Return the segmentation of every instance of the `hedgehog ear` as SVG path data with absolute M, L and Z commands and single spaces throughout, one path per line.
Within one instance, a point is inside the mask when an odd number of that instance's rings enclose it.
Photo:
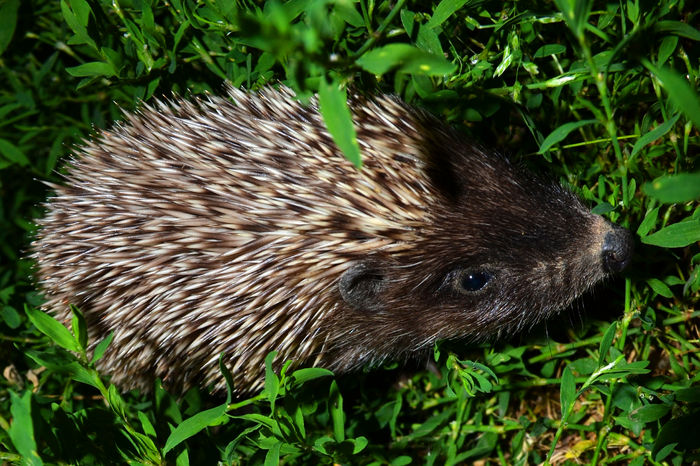
M 386 286 L 384 274 L 380 268 L 375 264 L 370 262 L 361 262 L 352 266 L 341 275 L 339 282 L 339 289 L 341 296 L 345 302 L 355 310 L 363 312 L 377 312 L 382 310 L 383 306 L 381 296 Z

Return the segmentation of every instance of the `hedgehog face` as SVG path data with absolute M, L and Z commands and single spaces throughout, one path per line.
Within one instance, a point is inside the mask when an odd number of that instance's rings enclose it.
M 437 188 L 449 187 L 430 224 L 421 233 L 417 243 L 410 253 L 393 257 L 373 257 L 358 262 L 342 275 L 339 282 L 340 295 L 352 314 L 360 314 L 363 334 L 374 334 L 382 351 L 394 353 L 429 345 L 438 339 L 466 337 L 477 340 L 512 333 L 526 329 L 564 309 L 576 298 L 611 273 L 621 270 L 630 259 L 633 244 L 629 232 L 589 212 L 573 194 L 556 184 L 543 181 L 518 171 L 503 159 L 490 157 L 487 164 L 475 164 L 473 155 L 468 170 L 441 172 Z M 483 182 L 497 177 L 498 183 Z

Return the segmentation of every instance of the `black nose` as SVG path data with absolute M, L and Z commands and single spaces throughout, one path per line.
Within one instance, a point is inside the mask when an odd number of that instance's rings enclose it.
M 634 247 L 634 241 L 630 232 L 626 229 L 615 225 L 611 225 L 612 230 L 605 234 L 602 250 L 602 260 L 604 269 L 609 273 L 613 273 L 621 271 L 627 266 L 631 259 Z

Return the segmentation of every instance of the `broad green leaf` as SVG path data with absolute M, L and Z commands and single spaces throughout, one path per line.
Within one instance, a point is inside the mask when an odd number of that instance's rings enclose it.
M 185 420 L 174 429 L 170 434 L 163 449 L 163 455 L 171 450 L 185 440 L 195 435 L 207 427 L 219 424 L 225 416 L 227 405 L 225 403 L 213 408 L 200 412 Z
M 659 449 L 653 457 L 657 463 L 662 461 L 678 446 L 678 442 L 674 442 L 669 444 L 668 444 L 663 447 Z
M 385 46 L 371 50 L 366 53 L 359 58 L 356 63 L 365 70 L 374 74 L 381 75 L 395 68 L 399 71 L 407 73 L 412 73 L 429 76 L 443 76 L 452 73 L 457 67 L 441 56 L 429 53 L 407 44 L 390 44 Z
M 635 420 L 642 421 L 640 422 L 646 423 L 658 420 L 664 416 L 670 411 L 671 407 L 670 405 L 662 404 L 650 404 L 639 408 L 630 412 L 629 416 Z
M 357 10 L 352 2 L 348 1 L 341 1 L 334 4 L 336 14 L 344 20 L 348 24 L 355 27 L 360 27 L 364 26 L 364 21 L 361 14 Z
M 323 82 L 320 87 L 318 96 L 319 100 L 319 107 L 327 128 L 329 132 L 340 149 L 349 161 L 359 168 L 361 167 L 361 158 L 360 151 L 352 116 L 347 104 L 347 95 L 345 89 L 340 87 L 339 84 L 334 82 L 328 83 Z
M 0 2 L 0 57 L 10 43 L 16 27 L 17 19 L 17 12 L 20 4 L 20 0 L 5 0 L 4 2 Z
M 533 56 L 535 58 L 541 58 L 562 53 L 566 51 L 566 46 L 559 44 L 548 44 L 542 46 L 537 49 Z
M 660 207 L 656 207 L 647 213 L 644 218 L 637 230 L 637 235 L 643 237 L 647 235 L 654 227 L 658 218 Z
M 675 391 L 675 401 L 682 401 L 690 403 L 700 403 L 700 386 L 695 386 L 693 387 L 679 389 Z
M 698 448 L 698 414 L 697 407 L 680 416 L 667 421 L 663 425 L 654 439 L 654 444 L 652 452 L 653 457 L 660 460 L 663 459 L 663 451 L 671 452 L 667 449 L 672 445 L 678 446 L 680 450 L 689 450 Z
M 0 308 L 0 318 L 12 329 L 16 329 L 21 325 L 22 321 L 19 313 L 11 306 L 6 305 L 1 307 Z
M 429 28 L 435 28 L 441 24 L 470 0 L 442 0 L 435 9 L 430 19 L 426 25 Z
M 442 44 L 436 31 L 426 26 L 421 24 L 419 28 L 418 34 L 416 40 L 416 45 L 420 50 L 428 53 L 434 56 L 443 56 Z
M 23 461 L 22 464 L 31 465 L 41 465 L 43 463 L 38 453 L 34 435 L 33 422 L 31 414 L 31 391 L 27 390 L 20 396 L 13 391 L 9 391 L 11 403 L 10 410 L 12 421 L 8 433 L 13 444 L 22 457 Z
M 91 62 L 72 67 L 66 68 L 66 70 L 70 75 L 78 77 L 87 77 L 100 76 L 111 77 L 116 76 L 116 72 L 112 64 L 105 62 Z
M 563 140 L 573 131 L 583 126 L 598 123 L 598 120 L 581 120 L 583 121 L 565 123 L 554 130 L 546 137 L 540 146 L 538 153 L 542 154 L 555 144 Z
M 644 193 L 664 203 L 682 203 L 700 199 L 700 172 L 695 173 L 686 173 L 674 175 L 668 175 L 657 178 L 651 182 L 643 184 L 643 189 Z
M 56 344 L 67 350 L 75 352 L 79 352 L 80 348 L 74 337 L 66 327 L 52 317 L 45 313 L 25 305 L 25 311 L 29 318 L 39 331 L 50 337 Z
M 148 418 L 146 414 L 141 411 L 138 411 L 137 414 L 142 427 L 144 433 L 152 438 L 156 438 L 157 436 L 156 432 L 151 422 Z
M 353 450 L 353 454 L 357 454 L 361 452 L 368 444 L 368 440 L 367 438 L 363 436 L 359 436 L 358 438 L 352 439 L 351 440 L 354 446 Z
M 677 46 L 678 42 L 678 37 L 673 35 L 669 35 L 663 39 L 660 45 L 658 50 L 657 65 L 661 66 L 669 59 L 674 52 Z
M 292 377 L 295 383 L 300 385 L 308 381 L 323 377 L 331 376 L 331 377 L 335 374 L 331 371 L 323 368 L 303 368 L 293 372 Z
M 92 363 L 96 362 L 101 358 L 111 342 L 114 336 L 113 330 L 108 335 L 97 344 L 93 352 Z
M 630 157 L 634 156 L 643 148 L 652 142 L 658 139 L 662 136 L 666 134 L 673 126 L 676 122 L 680 116 L 680 114 L 676 114 L 674 117 L 653 129 L 642 136 L 637 140 L 633 147 Z
M 562 371 L 560 390 L 560 397 L 562 420 L 566 420 L 572 408 L 576 397 L 576 388 L 574 376 L 568 366 Z
M 664 32 L 669 32 L 675 35 L 687 38 L 696 41 L 700 41 L 700 31 L 687 23 L 676 21 L 667 20 L 665 21 L 658 21 L 655 25 L 655 29 Z
M 691 88 L 687 80 L 682 77 L 674 70 L 663 67 L 657 67 L 648 60 L 644 59 L 642 62 L 657 78 L 668 94 L 670 100 L 688 119 L 692 121 L 696 128 L 700 128 L 700 98 L 696 92 Z
M 22 151 L 10 142 L 4 139 L 0 139 L 0 153 L 5 159 L 15 163 L 23 167 L 29 165 L 30 161 Z
M 597 215 L 603 215 L 608 213 L 614 210 L 615 208 L 610 204 L 606 202 L 602 202 L 594 207 L 591 211 L 593 213 Z
M 694 219 L 672 224 L 648 236 L 640 238 L 643 243 L 662 247 L 672 248 L 684 247 L 694 243 L 700 241 L 700 220 Z
M 306 439 L 306 430 L 304 420 L 304 413 L 301 405 L 297 404 L 293 414 L 293 420 L 299 434 L 302 439 Z
M 413 430 L 405 439 L 412 441 L 430 434 L 441 425 L 449 421 L 454 414 L 449 410 L 445 410 L 427 419 L 424 423 L 413 429 Z
M 73 0 L 69 3 L 65 0 L 61 0 L 60 4 L 62 13 L 65 21 L 72 30 L 75 35 L 69 39 L 68 43 L 72 45 L 87 44 L 97 51 L 97 46 L 94 41 L 90 36 L 88 32 L 87 27 L 91 10 L 89 4 L 84 0 Z
M 278 466 L 280 463 L 280 450 L 283 442 L 278 442 L 273 445 L 268 451 L 265 457 L 264 466 Z
M 408 36 L 412 36 L 413 32 L 415 13 L 403 7 L 400 12 L 400 16 L 401 22 Z
M 660 280 L 653 278 L 647 280 L 647 284 L 658 294 L 664 297 L 668 298 L 672 298 L 673 294 L 669 287 L 665 283 Z

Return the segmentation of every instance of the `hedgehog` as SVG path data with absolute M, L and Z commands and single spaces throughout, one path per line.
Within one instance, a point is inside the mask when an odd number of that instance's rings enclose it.
M 251 93 L 231 88 L 223 95 L 159 101 L 125 117 L 125 121 L 85 142 L 68 164 L 63 185 L 56 185 L 33 245 L 39 283 L 47 301 L 43 307 L 69 326 L 71 303 L 82 309 L 94 342 L 113 332 L 112 342 L 97 365 L 120 388 L 150 391 L 156 378 L 175 393 L 197 385 L 217 392 L 227 387 L 218 365 L 220 354 L 232 374 L 236 394 L 250 393 L 263 387 L 264 361 L 269 352 L 277 350 L 276 364 L 289 360 L 297 366 L 318 366 L 342 373 L 392 360 L 426 357 L 435 342 L 443 339 L 491 340 L 525 330 L 568 307 L 582 293 L 629 263 L 633 242 L 627 230 L 591 213 L 570 190 L 521 168 L 497 152 L 486 150 L 427 112 L 410 106 L 394 96 L 351 97 L 349 104 L 364 164 L 359 171 L 345 158 L 326 129 L 315 98 L 302 105 L 284 86 Z

